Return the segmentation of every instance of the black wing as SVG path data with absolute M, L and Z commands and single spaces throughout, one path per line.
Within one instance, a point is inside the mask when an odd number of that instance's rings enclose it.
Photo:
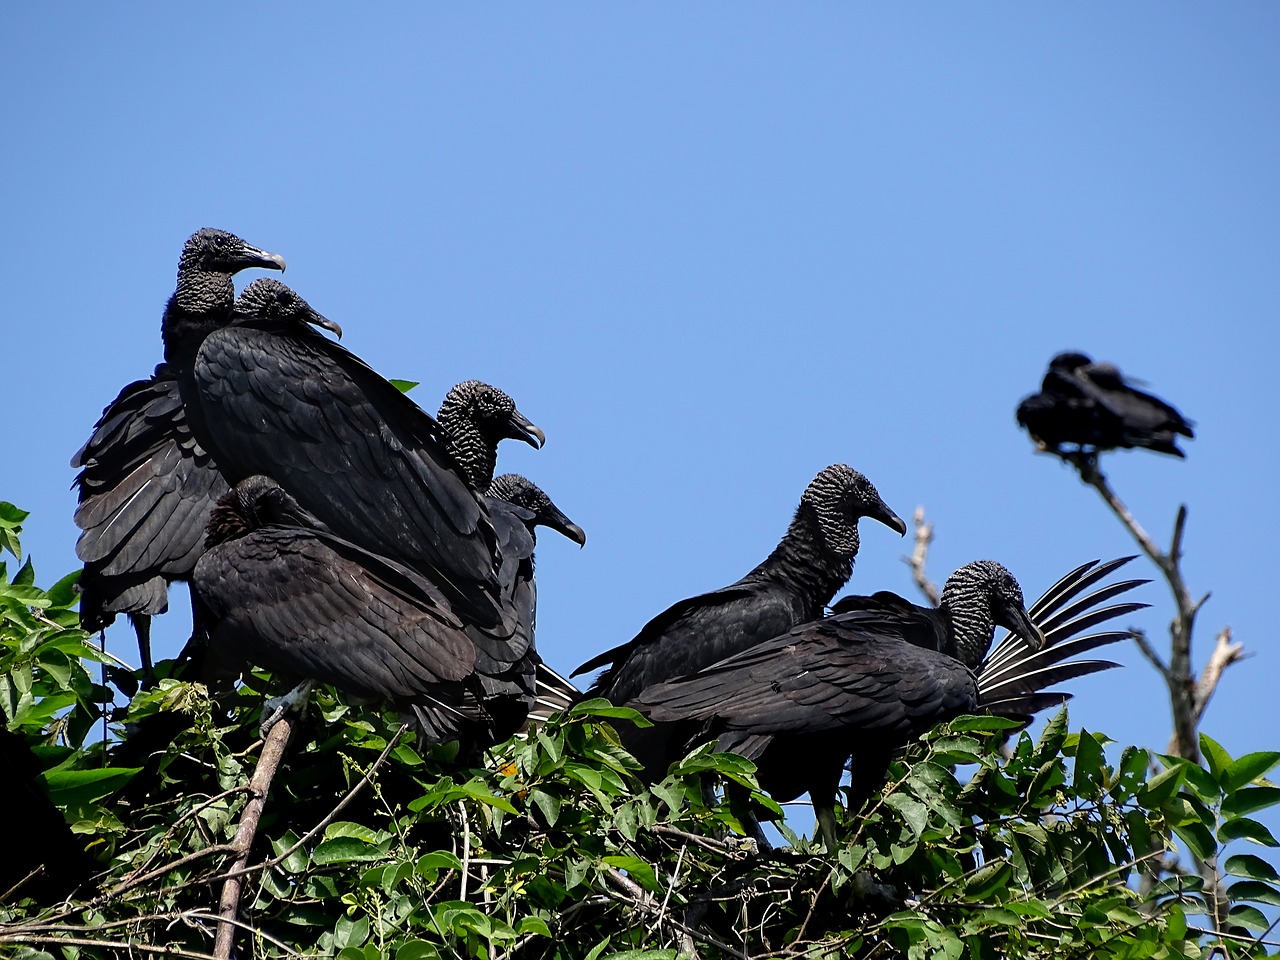
M 1127 602 L 1105 606 L 1110 600 L 1149 581 L 1141 579 L 1119 581 L 1088 591 L 1111 573 L 1135 558 L 1130 556 L 1102 563 L 1094 561 L 1081 565 L 1064 576 L 1028 609 L 1034 622 L 1040 627 L 1047 643 L 1039 652 L 1032 651 L 1024 639 L 1008 632 L 997 644 L 979 670 L 980 706 L 993 713 L 1028 720 L 1035 712 L 1071 699 L 1068 693 L 1045 690 L 1050 685 L 1117 666 L 1113 661 L 1070 659 L 1104 645 L 1131 639 L 1130 631 L 1087 632 L 1102 624 L 1147 607 L 1147 603 Z
M 462 682 L 474 675 L 476 653 L 459 620 L 451 611 L 437 589 L 411 570 L 340 539 L 313 531 L 271 526 L 213 548 L 198 562 L 192 584 L 216 623 L 210 635 L 215 648 L 268 668 L 327 682 L 352 693 L 412 702 L 441 693 L 460 694 Z
M 898 634 L 901 638 L 914 645 L 954 655 L 954 644 L 948 637 L 947 625 L 938 608 L 917 605 L 890 591 L 880 591 L 869 596 L 851 595 L 839 599 L 832 606 L 832 614 L 859 612 L 871 614 L 880 613 L 891 615 L 900 626 Z
M 233 482 L 256 473 L 268 473 L 336 533 L 376 553 L 399 559 L 429 575 L 469 617 L 488 625 L 504 619 L 497 603 L 495 535 L 484 508 L 442 446 L 437 422 L 356 356 L 319 335 L 302 334 L 272 323 L 239 322 L 207 336 L 199 352 L 195 372 L 205 430 L 222 469 Z
M 687 675 L 786 631 L 805 615 L 800 603 L 793 593 L 773 583 L 747 581 L 678 602 L 648 622 L 633 640 L 601 654 L 574 670 L 574 676 L 607 664 L 612 664 L 589 688 L 588 695 L 605 697 L 616 703 L 626 703 L 649 686 L 672 678 Z
M 970 710 L 977 704 L 977 684 L 972 674 L 959 661 L 902 640 L 895 618 L 856 611 L 807 624 L 690 676 L 648 688 L 633 704 L 656 721 L 709 720 L 715 729 L 770 735 L 848 731 L 851 737 L 870 734 L 897 740 L 924 731 L 942 719 Z
M 116 612 L 156 614 L 167 607 L 167 580 L 188 579 L 203 549 L 205 527 L 215 502 L 229 489 L 213 460 L 195 440 L 186 421 L 176 380 L 162 364 L 151 379 L 130 383 L 104 411 L 88 441 L 71 461 L 80 471 L 75 480 L 80 501 L 74 519 L 82 531 L 76 553 L 85 564 L 81 616 L 88 629 L 99 629 Z

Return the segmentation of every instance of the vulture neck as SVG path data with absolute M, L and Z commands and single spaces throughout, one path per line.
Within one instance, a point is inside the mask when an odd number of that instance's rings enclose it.
M 820 517 L 811 504 L 802 501 L 783 539 L 768 558 L 744 578 L 748 580 L 766 580 L 786 585 L 802 599 L 806 608 L 805 619 L 815 619 L 851 577 L 859 542 L 856 523 L 836 516 Z
M 996 626 L 991 610 L 990 596 L 978 584 L 963 580 L 957 581 L 954 576 L 945 583 L 940 603 L 941 612 L 946 620 L 952 649 L 946 652 L 963 663 L 971 669 L 976 670 L 988 652 L 993 638 Z
M 230 274 L 191 268 L 179 271 L 177 287 L 166 307 L 162 323 L 162 335 L 166 362 L 180 365 L 193 363 L 197 351 L 206 336 L 229 322 L 233 312 L 235 295 L 234 284 Z

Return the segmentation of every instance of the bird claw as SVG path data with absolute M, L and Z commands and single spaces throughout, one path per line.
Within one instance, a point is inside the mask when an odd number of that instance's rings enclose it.
M 265 739 L 271 730 L 287 712 L 295 707 L 300 703 L 304 705 L 313 685 L 313 681 L 304 681 L 282 696 L 268 699 L 263 703 L 262 719 L 260 725 L 260 735 Z

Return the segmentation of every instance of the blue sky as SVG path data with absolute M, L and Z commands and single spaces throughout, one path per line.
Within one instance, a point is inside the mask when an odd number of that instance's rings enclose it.
M 1165 543 L 1178 502 L 1190 505 L 1185 572 L 1193 593 L 1214 592 L 1201 617 L 1197 662 L 1226 623 L 1254 656 L 1228 673 L 1204 727 L 1235 753 L 1277 746 L 1276 653 L 1272 615 L 1280 528 L 1274 507 L 1277 310 L 1280 299 L 1280 8 L 1273 4 L 911 5 L 498 6 L 279 4 L 240 9 L 151 3 L 122 6 L 9 4 L 0 9 L 5 222 L 0 241 L 8 409 L 2 497 L 32 511 L 26 541 L 45 584 L 75 567 L 69 459 L 108 400 L 160 360 L 159 322 L 184 238 L 202 225 L 222 227 L 289 259 L 285 281 L 346 329 L 345 343 L 386 375 L 423 381 L 413 396 L 430 410 L 452 383 L 476 377 L 505 388 L 549 437 L 544 451 L 505 447 L 498 467 L 529 474 L 590 534 L 585 550 L 547 534 L 539 549 L 539 642 L 551 664 L 565 669 L 626 638 L 673 600 L 735 580 L 774 547 L 807 481 L 826 464 L 845 461 L 868 475 L 901 516 L 923 503 L 938 529 L 930 570 L 937 579 L 972 558 L 1002 560 L 1033 596 L 1079 561 L 1134 552 L 1125 532 L 1064 466 L 1034 453 L 1012 416 L 1054 352 L 1079 348 L 1143 378 L 1199 424 L 1185 463 L 1141 452 L 1112 454 L 1103 466 L 1142 522 Z M 1162 683 L 1133 650 L 1118 653 L 1130 668 L 1078 682 L 1072 723 L 1162 748 L 1170 730 Z M 903 540 L 869 523 L 851 589 L 910 592 Z M 1156 583 L 1143 594 L 1156 607 L 1131 621 L 1161 638 L 1172 608 Z M 156 624 L 162 656 L 187 635 L 177 614 Z M 109 641 L 126 658 L 137 655 L 123 623 Z

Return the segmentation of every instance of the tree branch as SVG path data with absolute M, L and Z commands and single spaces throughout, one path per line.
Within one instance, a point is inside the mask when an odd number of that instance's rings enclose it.
M 926 567 L 929 548 L 934 534 L 933 524 L 926 522 L 923 506 L 917 506 L 913 515 L 914 541 L 912 554 L 906 560 L 911 570 L 913 581 L 932 606 L 940 605 L 940 596 L 937 586 L 928 577 Z
M 247 865 L 250 852 L 270 787 L 282 759 L 296 722 L 292 717 L 285 715 L 279 718 L 269 732 L 249 784 L 251 796 L 243 811 L 232 845 L 239 854 L 223 884 L 219 905 L 219 913 L 214 956 L 220 960 L 229 960 L 234 947 L 238 909 L 243 881 L 243 874 L 239 872 Z

